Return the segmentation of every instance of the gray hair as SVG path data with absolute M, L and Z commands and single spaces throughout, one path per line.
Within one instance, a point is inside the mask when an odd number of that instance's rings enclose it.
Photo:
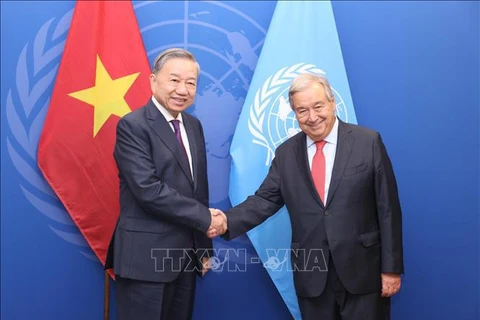
M 327 98 L 329 102 L 334 101 L 334 96 L 328 80 L 326 77 L 320 75 L 305 73 L 306 74 L 301 74 L 296 77 L 292 82 L 289 89 L 289 101 L 292 108 L 293 108 L 292 102 L 292 98 L 294 94 L 305 90 L 313 83 L 317 83 L 323 86 Z
M 186 50 L 179 48 L 172 48 L 164 51 L 157 56 L 154 62 L 152 69 L 152 73 L 155 74 L 159 72 L 163 67 L 168 60 L 176 58 L 189 60 L 195 62 L 197 66 L 197 75 L 201 74 L 200 73 L 200 67 L 193 54 Z

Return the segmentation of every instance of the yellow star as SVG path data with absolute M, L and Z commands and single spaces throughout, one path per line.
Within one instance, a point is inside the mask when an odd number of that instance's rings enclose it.
M 125 95 L 133 83 L 140 73 L 136 73 L 113 80 L 108 73 L 98 55 L 97 56 L 95 86 L 68 94 L 70 96 L 93 106 L 94 108 L 94 129 L 93 136 L 95 137 L 104 124 L 112 114 L 121 117 L 130 112 L 131 110 L 124 98 Z

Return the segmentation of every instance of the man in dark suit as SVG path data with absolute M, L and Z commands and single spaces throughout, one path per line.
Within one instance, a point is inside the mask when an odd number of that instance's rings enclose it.
M 346 319 L 378 320 L 388 318 L 388 298 L 399 291 L 403 271 L 402 220 L 396 182 L 391 163 L 379 133 L 366 128 L 341 122 L 335 115 L 336 106 L 334 96 L 326 78 L 305 73 L 297 77 L 291 84 L 289 94 L 290 102 L 302 131 L 279 146 L 267 176 L 256 193 L 242 203 L 226 212 L 228 223 L 228 232 L 223 236 L 230 240 L 257 226 L 285 205 L 289 212 L 292 228 L 292 261 L 295 287 L 303 320 L 319 319 L 323 320 Z
M 120 186 L 120 215 L 111 244 L 113 251 L 107 260 L 112 260 L 116 279 L 116 295 L 119 319 L 132 320 L 177 320 L 190 319 L 192 314 L 197 271 L 201 276 L 207 271 L 213 243 L 207 236 L 209 230 L 224 230 L 225 224 L 222 215 L 209 209 L 206 155 L 204 135 L 200 122 L 194 117 L 184 112 L 194 101 L 199 67 L 193 55 L 182 49 L 170 49 L 160 54 L 155 61 L 150 79 L 153 96 L 145 106 L 123 117 L 118 123 L 114 156 L 119 170 Z

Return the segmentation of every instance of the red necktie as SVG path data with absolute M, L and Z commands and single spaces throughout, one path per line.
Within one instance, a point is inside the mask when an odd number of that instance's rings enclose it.
M 315 186 L 320 197 L 325 205 L 325 184 L 326 168 L 326 164 L 325 157 L 323 152 L 323 148 L 327 141 L 323 140 L 321 141 L 315 142 L 317 150 L 313 158 L 312 165 L 312 176 Z

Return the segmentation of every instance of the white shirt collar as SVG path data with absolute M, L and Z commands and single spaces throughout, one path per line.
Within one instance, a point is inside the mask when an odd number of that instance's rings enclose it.
M 336 145 L 338 140 L 338 126 L 339 121 L 338 121 L 337 117 L 335 117 L 335 121 L 331 131 L 330 132 L 325 138 L 324 140 L 328 143 L 330 143 L 334 145 Z M 311 147 L 315 142 L 316 141 L 312 140 L 308 135 L 306 136 L 307 142 L 307 148 Z
M 159 110 L 166 120 L 166 121 L 170 123 L 170 121 L 175 120 L 179 120 L 181 124 L 182 123 L 183 123 L 182 113 L 179 113 L 177 117 L 178 118 L 174 118 L 167 109 L 160 104 L 155 98 L 156 97 L 152 96 L 152 101 L 157 108 Z

